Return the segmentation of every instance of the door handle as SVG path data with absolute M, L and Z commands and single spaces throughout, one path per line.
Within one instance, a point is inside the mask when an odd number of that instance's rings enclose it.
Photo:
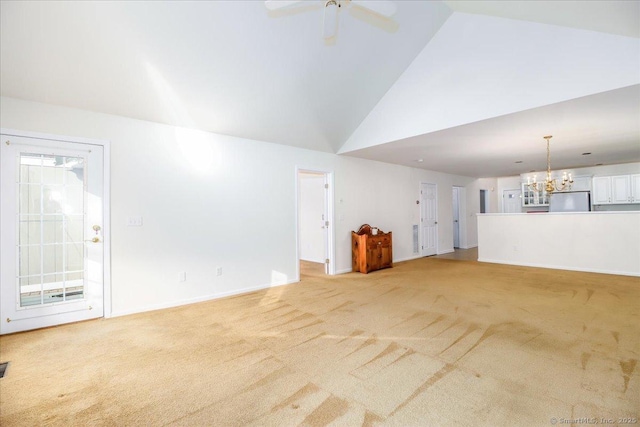
M 89 242 L 96 243 L 100 242 L 100 241 L 99 237 L 96 236 L 91 239 L 87 240 L 85 240 L 85 242 Z

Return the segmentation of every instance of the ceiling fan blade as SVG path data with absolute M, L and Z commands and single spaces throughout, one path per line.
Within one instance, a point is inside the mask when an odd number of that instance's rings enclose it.
M 351 3 L 358 6 L 368 10 L 379 15 L 386 17 L 391 17 L 395 14 L 397 10 L 397 6 L 394 2 L 387 0 L 376 0 L 372 1 L 358 0 L 351 0 Z
M 338 6 L 337 2 L 327 2 L 324 13 L 323 28 L 323 36 L 326 40 L 336 35 L 337 29 L 337 25 L 338 15 L 337 17 L 338 10 Z
M 272 11 L 279 10 L 295 4 L 300 3 L 303 1 L 301 0 L 265 0 L 265 4 L 266 8 Z

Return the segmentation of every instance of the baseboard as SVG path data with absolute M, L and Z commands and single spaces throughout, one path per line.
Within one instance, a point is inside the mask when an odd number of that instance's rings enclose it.
M 222 298 L 235 295 L 243 294 L 265 289 L 288 285 L 299 282 L 298 280 L 294 280 L 278 284 L 269 284 L 229 291 L 193 298 L 151 305 L 134 310 L 116 311 L 109 314 L 105 313 L 104 318 L 119 317 L 134 314 L 170 308 L 203 302 Z
M 461 249 L 468 249 L 477 248 L 478 246 L 476 243 L 475 245 L 471 245 L 462 247 L 459 248 Z
M 349 269 L 345 269 L 337 270 L 335 271 L 335 275 L 344 274 L 349 273 L 353 271 L 352 268 L 347 268 Z
M 554 265 L 544 265 L 533 263 L 522 263 L 510 262 L 502 260 L 497 260 L 482 258 L 478 258 L 478 261 L 481 262 L 529 267 L 540 268 L 563 270 L 584 272 L 606 274 L 640 277 L 640 272 L 619 271 L 602 269 L 582 268 Z
M 396 263 L 408 261 L 417 259 L 422 258 L 422 256 L 418 254 L 417 255 L 413 255 L 409 257 L 406 257 L 398 259 L 394 259 L 392 263 Z
M 452 249 L 443 251 L 437 253 L 437 255 L 441 255 L 455 252 L 455 249 Z

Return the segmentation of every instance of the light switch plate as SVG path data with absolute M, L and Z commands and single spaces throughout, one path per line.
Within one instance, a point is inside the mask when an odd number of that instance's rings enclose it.
M 143 219 L 141 216 L 138 216 L 134 217 L 128 217 L 127 220 L 127 226 L 142 226 L 143 224 Z

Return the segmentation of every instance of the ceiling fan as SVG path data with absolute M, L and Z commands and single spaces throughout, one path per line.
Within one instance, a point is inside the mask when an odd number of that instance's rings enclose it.
M 388 0 L 375 0 L 371 1 L 359 0 L 323 0 L 324 6 L 323 37 L 329 39 L 335 36 L 337 32 L 338 14 L 338 10 L 345 6 L 356 6 L 366 10 L 384 18 L 391 18 L 395 13 L 397 8 L 395 2 Z M 294 5 L 299 5 L 306 2 L 303 0 L 265 0 L 265 7 L 271 11 L 276 11 L 290 8 Z

